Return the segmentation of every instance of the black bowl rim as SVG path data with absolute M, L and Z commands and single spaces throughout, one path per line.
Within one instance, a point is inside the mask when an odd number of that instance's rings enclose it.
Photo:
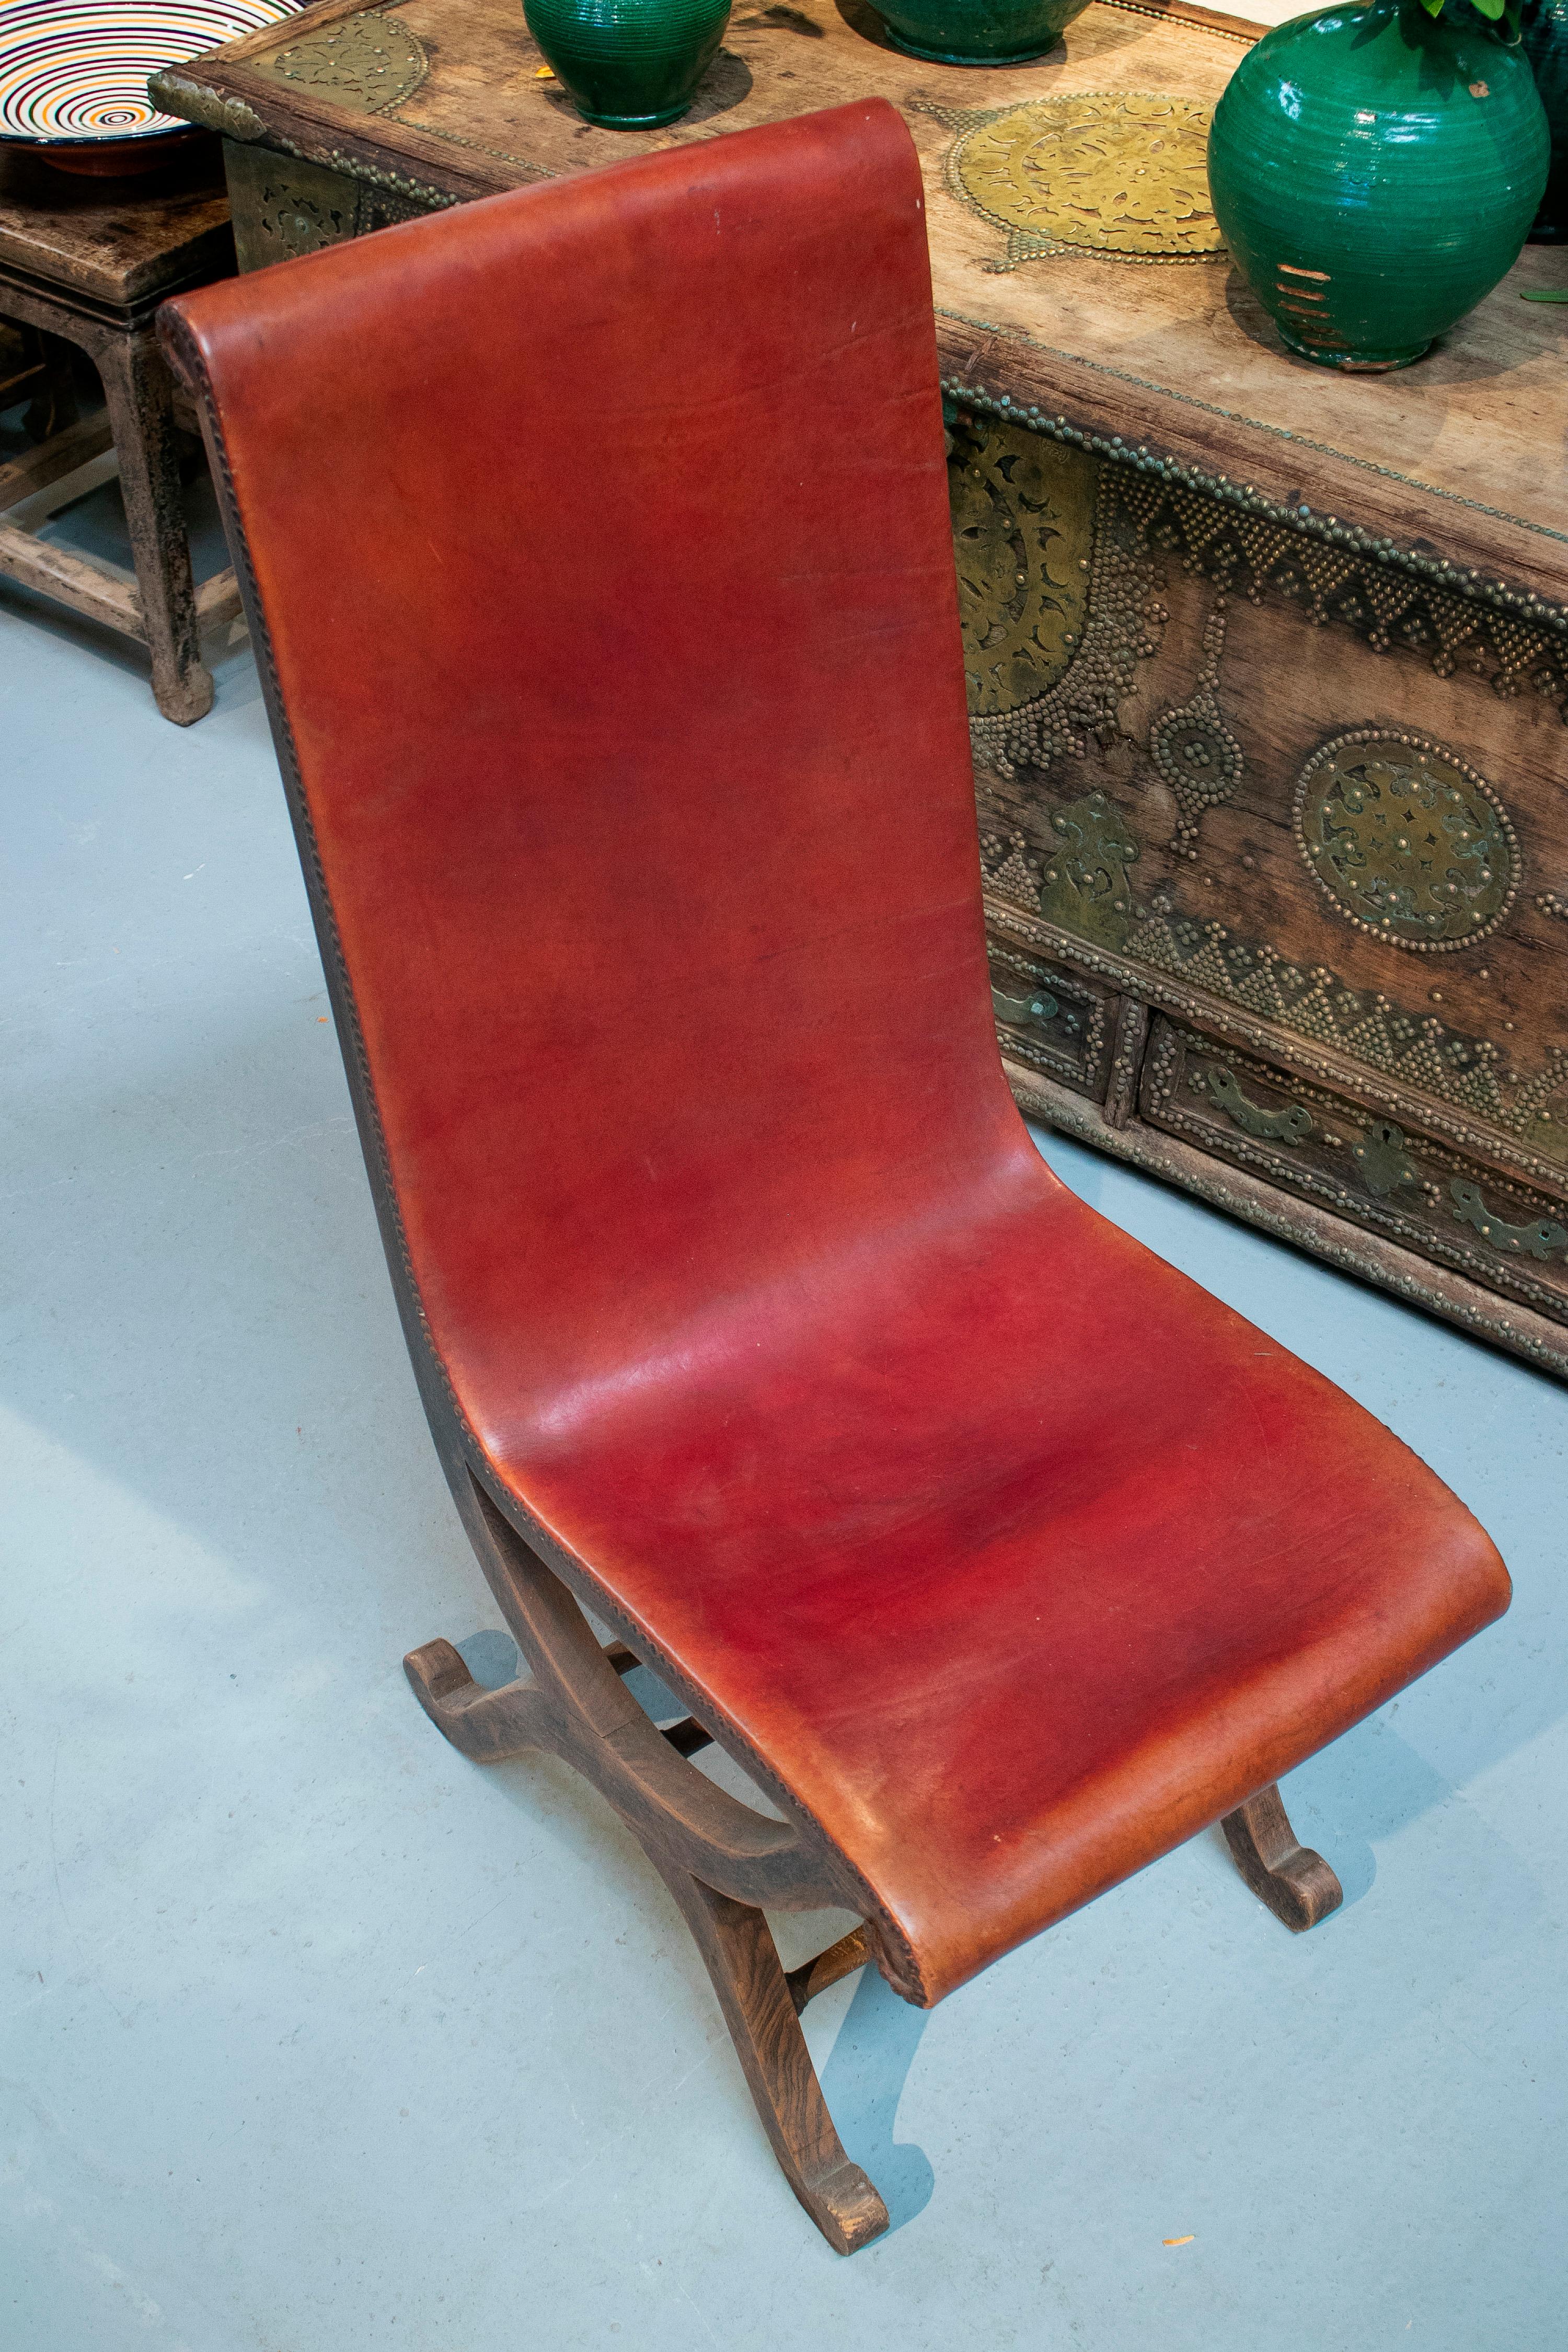
M 167 118 L 163 122 L 142 125 L 131 130 L 99 132 L 48 133 L 26 131 L 0 127 L 0 144 L 31 148 L 41 147 L 89 148 L 136 143 L 151 139 L 174 139 L 198 132 L 200 126 L 176 118 Z

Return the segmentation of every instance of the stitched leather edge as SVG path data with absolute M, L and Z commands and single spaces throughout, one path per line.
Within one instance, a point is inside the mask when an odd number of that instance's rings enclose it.
M 394 1288 L 416 1374 L 420 1354 L 437 1379 L 464 1449 L 506 1517 L 521 1512 L 527 1524 L 527 1539 L 580 1573 L 594 1592 L 595 1608 L 651 1658 L 683 1698 L 691 1685 L 657 1641 L 605 1592 L 591 1566 L 551 1537 L 506 1483 L 468 1420 L 428 1323 L 409 1252 L 349 968 L 344 956 L 237 495 L 226 446 L 201 349 L 176 301 L 169 301 L 157 313 L 158 333 L 174 367 L 197 403 L 259 671 L 271 730 L 303 865 L 311 912 L 339 1017 L 340 1034 L 353 1045 L 350 1087 Z M 749 1739 L 705 1694 L 698 1693 L 698 1713 L 713 1716 L 756 1779 L 807 1824 L 865 1894 L 879 1972 L 900 1997 L 922 2009 L 933 2006 L 910 1938 L 864 1874 Z M 888 1947 L 898 1952 L 902 1967 L 891 1963 Z

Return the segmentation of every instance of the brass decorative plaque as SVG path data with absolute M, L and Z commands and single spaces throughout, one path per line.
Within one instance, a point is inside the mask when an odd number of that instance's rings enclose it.
M 1088 607 L 1097 481 L 1092 465 L 1033 436 L 970 430 L 961 436 L 949 476 L 970 708 L 978 716 L 1010 710 L 1059 683 L 1081 646 Z
M 949 475 L 972 735 L 977 761 L 1006 776 L 1020 761 L 1043 771 L 1066 753 L 1081 754 L 1090 731 L 1113 722 L 1117 707 L 1131 687 L 1137 662 L 1155 653 L 1166 614 L 1153 591 L 1154 560 L 1129 543 L 1110 473 L 1085 454 L 1013 424 L 953 414 Z
M 1142 855 L 1138 842 L 1125 820 L 1100 792 L 1095 791 L 1052 814 L 1051 826 L 1061 841 L 1044 870 L 1038 903 L 1041 914 L 1079 936 L 1119 946 L 1135 917 L 1136 904 L 1129 871 Z
M 1507 913 L 1519 886 L 1519 852 L 1512 827 L 1493 789 L 1451 751 L 1415 736 L 1369 729 L 1341 736 L 1321 749 L 1301 771 L 1295 793 L 1295 831 L 1308 868 L 1339 914 L 1363 930 L 1417 953 L 1456 950 L 1483 939 Z
M 364 11 L 331 22 L 292 45 L 256 61 L 260 71 L 317 91 L 341 107 L 374 113 L 386 112 L 412 94 L 426 78 L 429 65 L 422 44 L 396 19 Z
M 1203 260 L 1223 254 L 1223 239 L 1210 204 L 1205 165 L 1211 109 L 1190 100 L 1153 93 L 1097 92 L 1032 100 L 986 116 L 963 131 L 949 157 L 948 177 L 954 194 L 1009 236 L 1006 268 L 1037 256 L 1072 252 L 1126 261 Z

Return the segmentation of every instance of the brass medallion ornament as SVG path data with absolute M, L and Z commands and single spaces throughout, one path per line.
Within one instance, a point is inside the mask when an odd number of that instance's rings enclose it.
M 1064 254 L 1133 262 L 1205 260 L 1223 255 L 1223 238 L 1210 205 L 1206 173 L 1206 144 L 1212 110 L 1193 100 L 1152 92 L 1093 92 L 1037 100 L 973 119 L 949 155 L 947 175 L 953 194 L 1008 236 L 1007 259 L 988 266 L 1005 270 L 1028 258 Z
M 385 113 L 417 89 L 429 68 L 422 44 L 401 23 L 378 14 L 358 13 L 334 21 L 290 46 L 255 62 L 279 79 L 313 89 L 337 105 L 356 111 Z
M 1417 953 L 1452 951 L 1484 939 L 1507 912 L 1518 889 L 1521 862 L 1513 829 L 1493 788 L 1452 751 L 1415 736 L 1368 728 L 1337 738 L 1312 755 L 1297 782 L 1294 827 L 1303 859 L 1337 913 L 1363 931 Z

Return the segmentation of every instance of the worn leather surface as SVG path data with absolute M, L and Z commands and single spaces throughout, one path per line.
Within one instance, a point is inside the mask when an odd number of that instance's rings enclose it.
M 1431 1473 L 1352 1402 L 1068 1195 L 1035 1153 L 1002 1079 L 990 1011 L 920 174 L 899 118 L 879 101 L 730 137 L 464 208 L 185 299 L 174 307 L 210 380 L 320 858 L 347 961 L 413 1276 L 450 1388 L 494 1475 L 578 1562 L 729 1735 L 832 1834 L 892 1923 L 890 1972 L 926 2001 L 1272 1781 L 1501 1612 L 1509 1585 L 1489 1540 Z

